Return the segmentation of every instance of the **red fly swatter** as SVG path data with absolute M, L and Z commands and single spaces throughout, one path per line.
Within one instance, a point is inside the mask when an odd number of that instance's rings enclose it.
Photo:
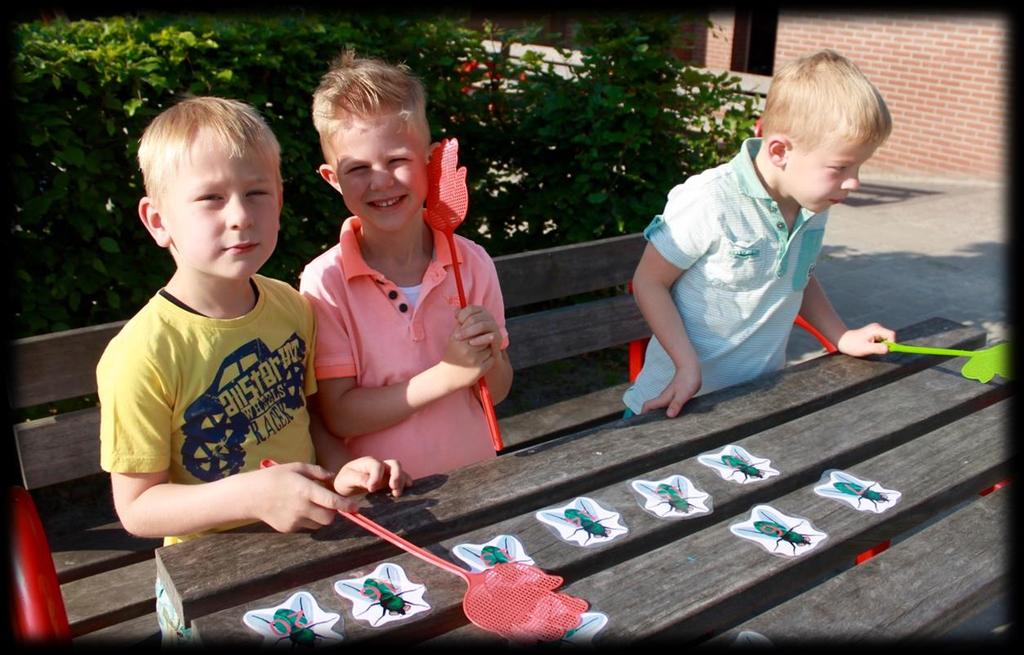
M 413 544 L 384 528 L 361 514 L 341 511 L 339 513 L 365 529 L 423 560 L 461 577 L 468 585 L 463 601 L 463 610 L 468 619 L 477 626 L 517 642 L 552 641 L 560 639 L 567 631 L 578 626 L 582 613 L 590 607 L 585 600 L 554 591 L 564 580 L 560 577 L 547 574 L 537 567 L 520 563 L 499 563 L 481 572 L 469 572 Z
M 465 167 L 458 168 L 458 142 L 455 138 L 442 140 L 434 149 L 428 166 L 428 191 L 423 215 L 426 222 L 433 228 L 445 234 L 450 250 L 454 274 L 461 307 L 465 307 L 467 303 L 461 276 L 454 236 L 454 231 L 462 222 L 468 210 L 468 192 L 465 181 L 467 171 Z M 491 396 L 485 379 L 481 377 L 479 381 L 480 395 L 495 451 L 500 451 L 503 446 Z
M 481 572 L 469 572 L 415 545 L 359 513 L 339 511 L 342 516 L 420 559 L 461 577 L 469 586 L 463 598 L 463 610 L 469 620 L 479 627 L 517 642 L 552 641 L 562 638 L 566 632 L 578 626 L 583 612 L 590 606 L 585 600 L 554 591 L 564 582 L 560 576 L 549 575 L 537 567 L 516 562 L 498 564 Z M 274 460 L 264 459 L 261 463 L 262 468 L 274 465 Z

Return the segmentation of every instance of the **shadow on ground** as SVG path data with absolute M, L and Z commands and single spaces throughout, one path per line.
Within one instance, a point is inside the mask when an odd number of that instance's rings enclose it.
M 907 200 L 922 196 L 940 195 L 942 191 L 936 191 L 903 187 L 866 183 L 862 183 L 857 191 L 851 194 L 843 203 L 855 207 L 898 203 Z

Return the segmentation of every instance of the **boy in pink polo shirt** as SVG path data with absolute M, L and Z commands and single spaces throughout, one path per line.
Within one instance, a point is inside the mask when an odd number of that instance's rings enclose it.
M 334 62 L 313 96 L 313 117 L 326 162 L 318 168 L 323 179 L 341 194 L 352 215 L 342 224 L 339 243 L 309 263 L 301 274 L 300 291 L 311 300 L 318 322 L 314 367 L 319 389 L 319 410 L 332 434 L 344 439 L 352 455 L 397 458 L 413 478 L 449 471 L 494 456 L 485 416 L 473 386 L 481 376 L 485 377 L 495 403 L 506 397 L 512 381 L 501 293 L 493 262 L 482 247 L 460 236 L 455 237 L 468 306 L 461 310 L 446 236 L 424 223 L 423 206 L 427 191 L 427 168 L 431 147 L 423 86 L 406 68 L 371 59 L 358 59 L 347 51 Z

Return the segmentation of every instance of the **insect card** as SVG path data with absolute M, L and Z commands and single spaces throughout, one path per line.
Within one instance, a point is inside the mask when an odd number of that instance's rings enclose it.
M 832 469 L 824 473 L 819 484 L 814 489 L 815 494 L 843 502 L 860 511 L 867 511 L 877 513 L 883 512 L 898 503 L 901 496 L 901 492 L 881 487 L 877 481 L 863 480 L 844 471 Z
M 343 640 L 341 616 L 336 613 L 327 612 L 320 608 L 311 594 L 305 591 L 300 591 L 295 593 L 280 605 L 269 608 L 247 611 L 241 619 L 246 626 L 263 636 L 263 645 L 288 647 L 303 646 L 313 646 L 332 643 Z
M 757 505 L 751 511 L 749 518 L 742 522 L 730 525 L 730 531 L 736 536 L 755 542 L 771 554 L 786 557 L 795 557 L 805 555 L 827 539 L 826 533 L 819 531 L 805 518 L 788 515 L 769 505 Z
M 558 641 L 543 642 L 520 646 L 531 650 L 552 650 L 552 648 L 566 647 L 589 648 L 594 645 L 594 638 L 608 622 L 608 616 L 599 612 L 584 612 L 580 617 L 580 622 L 573 628 L 566 631 Z M 520 647 L 518 643 L 512 642 L 512 647 Z
M 687 477 L 676 474 L 658 481 L 634 480 L 629 483 L 637 498 L 638 502 L 642 508 L 660 518 L 672 519 L 681 518 L 692 518 L 711 511 L 711 496 L 700 490 Z
M 535 515 L 538 520 L 552 529 L 562 540 L 581 546 L 595 546 L 608 542 L 627 533 L 628 529 L 621 521 L 620 514 L 602 506 L 592 499 L 585 497 L 578 497 L 564 505 L 539 511 Z
M 740 446 L 730 444 L 718 451 L 700 454 L 697 458 L 700 463 L 716 471 L 722 479 L 744 484 L 760 481 L 779 474 L 779 470 L 772 469 L 770 460 L 753 455 Z
M 344 598 L 352 602 L 352 613 L 355 618 L 368 624 L 373 627 L 379 627 L 391 622 L 406 620 L 417 614 L 428 611 L 431 607 L 424 601 L 425 585 L 412 583 L 401 567 L 392 563 L 382 563 L 368 576 L 337 581 L 334 586 L 335 591 Z
M 455 546 L 452 551 L 455 556 L 468 565 L 473 572 L 479 572 L 489 568 L 499 563 L 517 562 L 531 565 L 535 564 L 534 560 L 528 556 L 522 544 L 516 537 L 508 535 L 500 535 L 483 544 L 476 544 L 466 543 Z
M 574 628 L 565 633 L 558 643 L 560 645 L 571 645 L 581 647 L 591 646 L 595 635 L 607 624 L 608 619 L 607 615 L 597 612 L 584 612 L 581 616 L 579 624 Z

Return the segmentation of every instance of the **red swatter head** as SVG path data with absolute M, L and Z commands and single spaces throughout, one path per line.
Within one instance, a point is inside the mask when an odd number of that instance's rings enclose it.
M 469 586 L 463 601 L 465 615 L 477 626 L 517 642 L 553 641 L 562 638 L 566 632 L 578 626 L 583 612 L 588 609 L 588 602 L 553 590 L 562 584 L 562 578 L 546 574 L 538 568 L 519 563 L 500 563 L 478 574 L 469 575 Z
M 465 180 L 467 172 L 465 167 L 458 167 L 458 140 L 453 138 L 443 140 L 433 148 L 428 166 L 428 189 L 423 217 L 431 227 L 443 232 L 453 232 L 461 223 L 465 217 L 468 209 L 468 192 Z

